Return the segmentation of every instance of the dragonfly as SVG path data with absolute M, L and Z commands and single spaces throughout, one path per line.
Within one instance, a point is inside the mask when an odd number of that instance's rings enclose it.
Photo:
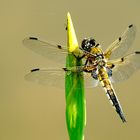
M 84 60 L 82 66 L 78 66 L 72 67 L 67 68 L 63 67 L 65 63 L 65 58 L 68 53 L 67 48 L 61 45 L 44 41 L 38 38 L 34 37 L 28 37 L 23 40 L 23 44 L 28 48 L 33 51 L 41 55 L 46 57 L 51 60 L 55 60 L 55 61 L 59 67 L 54 68 L 36 68 L 31 70 L 25 77 L 26 80 L 33 81 L 43 84 L 51 85 L 55 85 L 59 86 L 59 84 L 64 84 L 64 73 L 68 74 L 74 72 L 80 73 L 80 72 L 84 73 L 85 82 L 87 87 L 96 87 L 100 83 L 113 107 L 116 111 L 123 122 L 127 122 L 120 103 L 113 87 L 113 83 L 122 82 L 120 81 L 126 80 L 135 72 L 140 68 L 140 51 L 135 51 L 131 53 L 127 53 L 131 47 L 134 41 L 136 34 L 136 26 L 132 24 L 125 29 L 121 36 L 117 38 L 114 42 L 109 45 L 106 50 L 103 51 L 102 46 L 98 43 L 97 43 L 95 39 L 91 38 L 84 38 L 79 49 L 83 52 L 76 58 Z

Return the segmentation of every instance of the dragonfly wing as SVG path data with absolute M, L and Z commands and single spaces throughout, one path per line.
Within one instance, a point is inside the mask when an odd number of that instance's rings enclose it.
M 131 26 L 130 24 L 122 35 L 121 37 L 120 37 L 111 44 L 105 52 L 104 54 L 107 60 L 108 59 L 115 59 L 120 57 L 126 53 L 129 49 L 134 41 L 136 34 L 136 26 L 132 24 Z
M 99 82 L 99 81 L 94 79 L 93 77 L 92 79 L 91 73 L 85 72 L 84 73 L 83 70 L 84 66 L 75 66 L 77 67 L 73 67 L 67 68 L 67 71 L 76 72 L 83 72 L 84 75 L 84 80 L 85 88 L 92 88 L 97 86 Z
M 51 60 L 56 60 L 54 61 L 60 62 L 64 64 L 65 60 L 66 52 L 67 54 L 67 49 L 64 47 L 63 47 L 60 45 L 55 44 L 46 42 L 38 39 L 39 38 L 31 37 L 27 37 L 29 38 L 25 38 L 23 41 L 24 46 L 28 48 L 36 53 L 37 53 L 50 59 Z
M 85 88 L 92 88 L 98 86 L 99 82 L 98 80 L 93 79 L 90 73 L 84 73 L 84 78 L 85 84 Z
M 46 69 L 41 69 L 37 68 L 37 69 L 30 70 L 32 71 L 26 75 L 25 74 L 25 79 L 29 81 L 30 81 L 43 85 L 52 86 L 64 88 L 64 83 L 65 73 L 63 69 L 55 68 L 57 69 L 52 68 Z
M 133 53 L 132 53 L 128 55 L 126 55 L 126 56 L 119 59 L 114 60 L 110 60 L 109 63 L 112 63 L 114 66 L 112 70 L 113 72 L 112 71 L 112 76 L 111 78 L 112 82 L 118 82 L 128 79 L 133 73 L 139 69 L 140 69 L 140 52 L 135 52 Z
M 65 72 L 62 68 L 51 68 L 45 69 L 35 68 L 37 69 L 32 69 L 26 76 L 25 74 L 25 79 L 28 81 L 37 83 L 42 85 L 53 86 L 61 88 L 64 88 L 65 82 Z M 94 80 L 91 76 L 90 74 L 84 73 L 84 76 L 85 88 L 92 88 L 97 86 L 99 82 L 97 81 L 99 80 Z M 71 72 L 72 71 L 66 71 L 69 75 Z

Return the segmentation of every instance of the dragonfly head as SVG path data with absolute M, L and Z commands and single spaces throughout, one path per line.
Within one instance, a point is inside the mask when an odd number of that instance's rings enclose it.
M 91 48 L 95 46 L 95 40 L 92 38 L 87 38 L 83 39 L 81 46 L 83 50 L 90 52 L 91 50 Z

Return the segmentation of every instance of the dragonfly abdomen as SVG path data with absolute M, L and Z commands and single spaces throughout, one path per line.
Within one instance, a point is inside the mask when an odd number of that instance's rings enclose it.
M 106 69 L 104 68 L 103 68 L 99 70 L 99 76 L 100 80 L 99 78 L 101 84 L 105 91 L 108 98 L 118 114 L 123 122 L 126 122 L 126 120 L 124 116 L 123 111 L 120 104 L 118 99 L 116 95 L 110 80 Z
M 111 90 L 107 90 L 107 92 L 106 93 L 111 103 L 114 107 L 116 111 L 120 117 L 123 122 L 126 122 L 126 120 L 124 116 L 124 114 L 118 99 L 116 95 L 114 90 L 113 89 Z

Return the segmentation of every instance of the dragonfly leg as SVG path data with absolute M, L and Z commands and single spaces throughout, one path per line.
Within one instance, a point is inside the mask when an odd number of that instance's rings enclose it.
M 98 80 L 98 73 L 97 69 L 95 69 L 91 72 L 91 76 L 96 80 Z
M 69 72 L 83 72 L 84 70 L 84 66 L 75 66 L 73 67 L 63 68 L 64 71 Z
M 109 77 L 113 76 L 112 75 L 112 69 L 107 67 L 108 78 Z
M 85 67 L 88 63 L 88 59 L 86 59 L 86 61 L 84 65 Z

